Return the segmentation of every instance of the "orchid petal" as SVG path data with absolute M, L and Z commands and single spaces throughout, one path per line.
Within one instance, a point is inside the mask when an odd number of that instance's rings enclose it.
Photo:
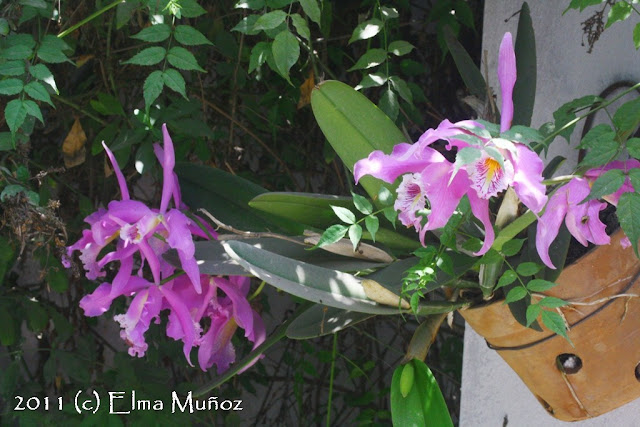
M 166 124 L 162 124 L 162 128 L 164 148 L 164 161 L 162 162 L 163 172 L 163 188 L 160 209 L 160 213 L 164 214 L 167 210 L 170 199 L 173 194 L 173 190 L 175 185 L 173 171 L 175 164 L 175 157 L 173 144 L 170 136 L 168 132 Z
M 148 347 L 143 335 L 148 329 L 152 320 L 158 318 L 162 304 L 162 296 L 155 285 L 150 287 L 138 293 L 134 298 L 126 314 L 114 316 L 114 319 L 120 324 L 123 329 L 120 334 L 130 347 L 128 352 L 132 356 L 143 357 Z
M 121 192 L 122 200 L 129 200 L 130 198 L 128 188 L 124 177 L 120 169 L 116 159 L 112 152 L 107 146 L 103 140 L 102 144 L 109 159 L 113 167 Z
M 514 111 L 513 98 L 513 89 L 517 78 L 515 53 L 514 51 L 511 33 L 506 32 L 500 45 L 498 67 L 498 78 L 500 83 L 502 103 L 501 114 L 501 122 L 500 131 L 504 132 L 511 127 Z
M 408 227 L 418 224 L 418 229 L 422 219 L 416 216 L 416 211 L 425 209 L 426 205 L 426 194 L 424 190 L 423 180 L 419 172 L 414 174 L 405 174 L 397 190 L 397 197 L 394 205 L 394 209 L 400 212 L 398 218 L 402 224 Z
M 431 164 L 422 171 L 423 185 L 431 206 L 431 213 L 427 216 L 428 221 L 424 229 L 425 231 L 432 230 L 444 227 L 456 209 L 461 199 L 468 190 L 470 183 L 466 171 L 460 169 L 449 185 L 454 166 L 448 162 Z
M 552 243 L 558 235 L 561 225 L 567 212 L 566 191 L 561 187 L 550 199 L 547 205 L 544 213 L 537 223 L 536 242 L 536 247 L 539 255 L 544 264 L 550 268 L 554 269 L 556 268 L 553 264 L 549 256 L 549 249 Z
M 354 176 L 357 183 L 362 176 L 369 175 L 382 180 L 391 184 L 399 176 L 406 173 L 411 173 L 420 172 L 427 164 L 443 162 L 446 159 L 438 152 L 428 147 L 417 144 L 400 143 L 394 146 L 391 154 L 387 155 L 379 150 L 374 151 L 365 159 L 359 160 L 354 166 Z
M 127 283 L 131 277 L 131 273 L 133 268 L 133 257 L 128 257 L 121 260 L 120 267 L 113 281 L 112 285 L 111 293 L 111 297 L 115 299 L 117 297 L 123 294 L 123 290 L 124 290 Z
M 485 231 L 485 237 L 483 245 L 479 251 L 473 254 L 476 256 L 480 256 L 486 253 L 491 247 L 495 238 L 495 233 L 490 219 L 489 210 L 489 199 L 480 198 L 474 191 L 469 191 L 467 194 L 472 212 L 476 218 L 478 218 L 483 224 Z
M 194 366 L 193 365 L 190 359 L 190 353 L 196 339 L 196 330 L 193 319 L 191 317 L 188 309 L 181 299 L 171 290 L 166 286 L 161 286 L 160 290 L 166 299 L 171 308 L 172 313 L 176 315 L 180 325 L 184 334 L 183 341 L 183 352 L 190 366 Z
M 253 316 L 251 307 L 245 296 L 241 294 L 240 290 L 236 288 L 233 284 L 222 278 L 216 278 L 215 281 L 217 286 L 224 291 L 231 301 L 233 309 L 233 317 L 238 325 L 245 330 L 245 336 L 252 334 L 253 324 Z
M 167 239 L 169 246 L 177 250 L 181 263 L 183 269 L 191 280 L 195 288 L 197 293 L 201 293 L 200 272 L 196 261 L 194 257 L 195 249 L 192 237 L 188 227 L 191 222 L 183 213 L 175 209 L 171 209 L 166 215 L 166 222 L 169 233 Z
M 203 337 L 198 353 L 198 362 L 204 372 L 214 364 L 216 365 L 218 375 L 226 371 L 235 360 L 235 349 L 231 342 L 231 338 L 235 332 L 237 326 L 233 320 L 219 316 L 212 317 L 210 328 Z
M 86 295 L 80 300 L 79 305 L 83 310 L 85 316 L 91 317 L 100 316 L 108 310 L 113 300 L 111 296 L 111 284 L 107 283 L 103 283 L 90 294 Z
M 141 254 L 147 262 L 152 273 L 155 285 L 159 285 L 161 280 L 160 275 L 160 260 L 157 255 L 150 246 L 146 240 L 142 240 L 136 245 L 139 249 Z
M 543 178 L 542 174 L 544 166 L 543 162 L 538 155 L 523 144 L 516 144 L 516 156 L 513 162 L 514 166 L 514 176 L 512 185 L 516 193 L 525 206 L 532 210 L 536 214 L 542 211 L 548 200 L 546 194 L 546 187 L 542 184 Z

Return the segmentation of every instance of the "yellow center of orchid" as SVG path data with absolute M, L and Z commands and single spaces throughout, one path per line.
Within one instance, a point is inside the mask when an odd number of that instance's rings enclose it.
M 498 172 L 502 170 L 498 161 L 490 157 L 487 157 L 484 161 L 484 166 L 486 170 L 486 177 L 485 179 L 487 183 L 492 182 L 493 178 L 497 171 Z

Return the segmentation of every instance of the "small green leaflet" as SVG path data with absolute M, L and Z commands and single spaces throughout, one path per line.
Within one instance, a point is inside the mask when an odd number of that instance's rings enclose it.
M 59 92 L 53 75 L 46 65 L 42 64 L 37 64 L 30 67 L 29 72 L 33 77 L 46 83 L 52 87 L 57 95 Z
M 18 93 L 22 92 L 23 88 L 23 84 L 22 80 L 15 78 L 7 78 L 9 79 L 0 80 L 0 94 L 5 95 L 9 95 L 9 96 L 18 94 Z
M 275 38 L 272 45 L 272 50 L 273 56 L 277 69 L 281 76 L 291 83 L 289 76 L 289 71 L 293 65 L 297 62 L 300 54 L 300 49 L 297 38 L 287 29 L 278 34 Z
M 619 219 L 620 225 L 633 246 L 636 256 L 640 256 L 638 252 L 638 239 L 640 239 L 640 217 L 637 212 L 640 212 L 640 194 L 628 192 L 622 194 L 618 203 L 617 210 L 617 215 Z
M 398 40 L 390 43 L 388 47 L 388 52 L 393 54 L 397 56 L 402 56 L 410 53 L 415 47 L 415 46 L 408 42 L 403 40 Z
M 521 300 L 522 299 L 527 295 L 527 291 L 524 287 L 518 286 L 510 290 L 507 295 L 504 303 L 506 304 Z
M 393 195 L 390 190 L 383 186 L 381 186 L 378 192 L 378 198 L 379 202 L 386 206 L 393 205 L 394 201 Z
M 267 56 L 271 53 L 272 46 L 271 43 L 262 41 L 257 43 L 252 49 L 249 64 L 248 73 L 252 72 L 262 65 L 267 60 Z
M 553 297 L 546 297 L 541 300 L 540 300 L 538 304 L 543 307 L 551 308 L 555 308 L 562 307 L 568 305 L 568 302 L 565 301 L 559 298 Z
M 353 245 L 353 250 L 356 251 L 358 244 L 359 243 L 362 236 L 362 227 L 358 224 L 352 224 L 349 228 L 348 232 L 349 236 L 350 239 Z
M 43 62 L 54 63 L 61 63 L 69 60 L 65 53 L 62 51 L 72 49 L 61 39 L 52 35 L 47 35 L 42 40 L 40 46 L 37 51 L 37 55 Z
M 537 273 L 541 268 L 541 266 L 535 263 L 531 262 L 526 262 L 519 264 L 516 269 L 516 271 L 519 275 L 524 276 L 531 276 Z
M 167 61 L 172 65 L 177 68 L 184 70 L 196 70 L 202 72 L 207 72 L 201 68 L 193 54 L 184 48 L 180 47 L 172 47 L 167 54 Z
M 151 105 L 158 97 L 161 93 L 164 85 L 163 73 L 159 70 L 156 70 L 149 75 L 145 81 L 143 87 L 143 93 L 145 101 L 146 108 L 148 109 Z
M 299 35 L 309 41 L 311 36 L 310 31 L 306 21 L 303 17 L 296 13 L 290 15 L 293 24 L 296 30 Z
M 9 76 L 19 76 L 25 73 L 25 61 L 6 61 L 0 65 L 0 75 Z
M 350 193 L 352 194 L 354 205 L 358 211 L 366 215 L 370 215 L 373 211 L 373 207 L 371 203 L 364 197 L 355 193 Z
M 187 25 L 178 25 L 175 29 L 174 38 L 180 43 L 184 45 L 192 46 L 201 45 L 213 45 L 202 33 L 191 26 Z
M 339 219 L 348 224 L 353 224 L 357 221 L 356 220 L 355 216 L 349 209 L 341 207 L 331 205 L 331 207 L 334 212 L 338 217 Z
M 379 108 L 388 115 L 391 119 L 395 121 L 399 113 L 399 107 L 397 95 L 391 89 L 387 88 L 384 92 L 380 99 L 379 104 Z
M 543 310 L 541 313 L 542 321 L 547 328 L 553 332 L 565 338 L 573 345 L 567 334 L 566 326 L 561 316 L 556 312 Z
M 624 1 L 618 1 L 614 3 L 609 11 L 608 18 L 605 27 L 606 28 L 610 27 L 613 23 L 626 20 L 630 16 L 632 12 L 632 5 Z
M 166 48 L 158 46 L 154 46 L 145 49 L 140 52 L 127 61 L 123 62 L 125 64 L 130 64 L 148 66 L 155 65 L 161 62 L 165 58 L 166 54 Z
M 640 159 L 640 138 L 630 138 L 630 139 L 626 141 L 626 146 L 627 150 L 631 156 L 637 159 Z
M 527 289 L 532 292 L 543 292 L 550 289 L 558 284 L 556 284 L 556 283 L 541 279 L 533 279 L 527 283 Z
M 599 199 L 607 195 L 615 193 L 624 183 L 626 178 L 624 172 L 618 169 L 612 169 L 599 176 L 593 184 L 590 193 L 587 198 L 585 198 L 583 202 L 595 199 Z
M 276 10 L 265 14 L 260 16 L 255 23 L 253 27 L 254 30 L 263 30 L 272 29 L 277 27 L 285 21 L 287 15 L 284 11 L 280 10 Z
M 348 227 L 340 224 L 336 224 L 331 226 L 325 230 L 315 247 L 316 248 L 320 248 L 327 245 L 335 243 L 342 239 L 348 231 Z
M 350 44 L 354 42 L 359 40 L 363 40 L 371 38 L 378 34 L 381 30 L 384 24 L 378 19 L 374 18 L 363 22 L 358 25 L 354 30 L 350 39 L 348 43 Z
M 159 42 L 166 40 L 170 36 L 171 30 L 170 26 L 166 24 L 162 23 L 162 24 L 153 25 L 144 29 L 130 38 L 132 38 L 152 43 Z
M 320 26 L 321 20 L 321 11 L 318 5 L 317 0 L 300 0 L 299 2 L 305 14 L 314 22 Z
M 15 99 L 8 102 L 5 108 L 5 118 L 11 132 L 15 133 L 24 122 L 26 118 L 27 112 L 25 107 L 20 99 Z
M 375 235 L 379 228 L 379 220 L 376 216 L 372 215 L 369 215 L 365 217 L 365 225 L 367 230 L 371 235 L 372 240 L 375 242 Z
M 49 94 L 44 86 L 40 83 L 36 81 L 32 81 L 24 86 L 24 91 L 32 98 L 38 101 L 42 101 L 47 103 L 55 108 L 52 102 Z
M 541 306 L 537 304 L 532 304 L 527 307 L 526 312 L 526 322 L 527 322 L 526 326 L 529 327 L 538 317 L 541 311 Z
M 162 73 L 162 77 L 164 84 L 168 87 L 181 95 L 187 100 L 186 91 L 186 86 L 185 81 L 180 72 L 172 68 L 168 68 Z
M 517 274 L 512 270 L 506 270 L 502 275 L 498 281 L 498 282 L 495 288 L 496 289 L 506 286 L 514 282 L 517 278 Z
M 381 64 L 387 60 L 387 53 L 384 49 L 374 48 L 365 52 L 358 60 L 348 71 L 352 71 L 362 69 L 367 69 Z

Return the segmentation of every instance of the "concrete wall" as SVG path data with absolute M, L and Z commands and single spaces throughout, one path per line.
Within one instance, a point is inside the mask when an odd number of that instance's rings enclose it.
M 581 13 L 573 10 L 561 15 L 570 1 L 529 0 L 529 4 L 536 35 L 538 66 L 537 93 L 531 125 L 537 127 L 552 119 L 552 113 L 564 103 L 581 96 L 600 93 L 612 83 L 623 80 L 640 81 L 640 53 L 636 52 L 632 39 L 633 26 L 640 20 L 634 15 L 627 22 L 615 24 L 604 32 L 590 54 L 582 43 L 584 39 L 581 24 L 600 7 L 592 7 Z M 460 426 L 551 426 L 570 425 L 549 416 L 519 378 L 497 354 L 486 346 L 484 339 L 467 327 L 465 333 Z M 490 84 L 497 89 L 496 69 L 498 48 L 504 32 L 509 31 L 515 36 L 518 16 L 511 18 L 520 8 L 522 2 L 514 0 L 487 0 L 484 13 L 483 49 L 487 51 Z M 640 399 L 613 411 L 594 419 L 573 424 L 583 426 L 639 426 Z M 570 173 L 576 163 L 576 154 L 563 139 L 557 139 L 550 151 L 549 159 L 559 154 L 572 156 L 559 173 Z M 571 143 L 576 143 L 585 123 L 579 123 Z M 607 120 L 606 114 L 598 114 L 595 123 Z

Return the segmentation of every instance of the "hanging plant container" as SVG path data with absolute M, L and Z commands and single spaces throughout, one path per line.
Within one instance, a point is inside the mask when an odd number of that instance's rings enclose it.
M 572 343 L 546 329 L 540 332 L 523 326 L 515 320 L 507 305 L 497 302 L 481 307 L 461 310 L 461 314 L 472 328 L 510 365 L 549 413 L 560 420 L 573 421 L 596 417 L 640 397 L 640 331 L 637 321 L 640 317 L 640 299 L 625 295 L 640 295 L 640 262 L 635 256 L 632 248 L 624 248 L 619 244 L 624 235 L 619 230 L 611 238 L 611 244 L 594 249 L 565 269 L 556 281 L 559 285 L 544 294 L 566 300 L 571 304 L 560 309 L 569 326 L 568 335 Z

